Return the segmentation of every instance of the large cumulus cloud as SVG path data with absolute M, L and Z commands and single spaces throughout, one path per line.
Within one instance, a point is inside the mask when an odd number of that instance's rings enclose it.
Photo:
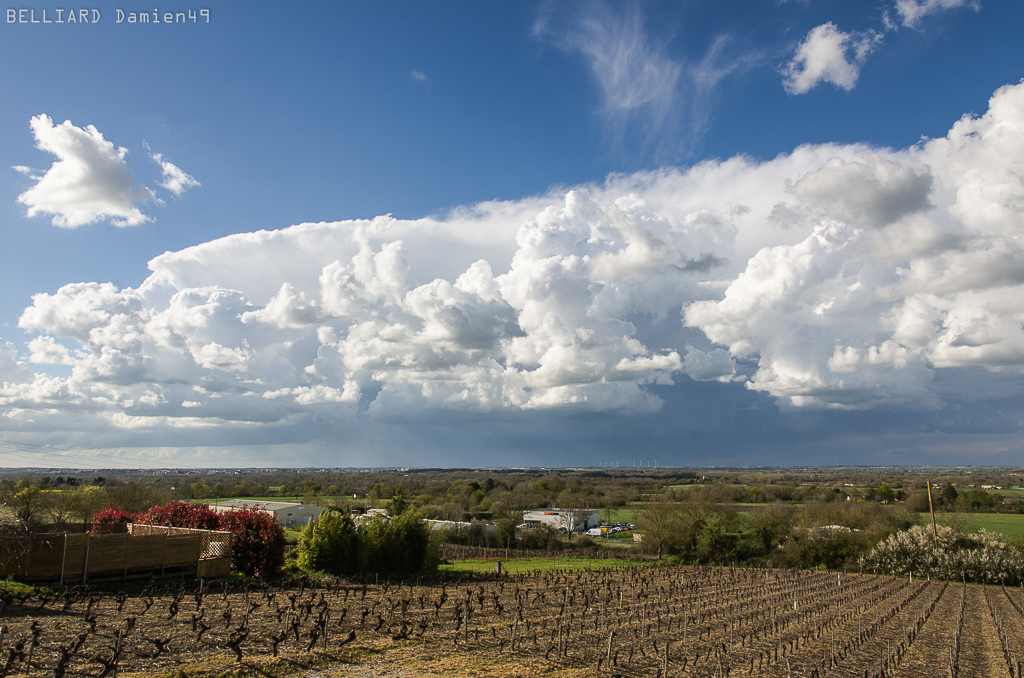
M 16 417 L 39 417 L 65 408 L 114 428 L 372 419 L 410 420 L 452 411 L 479 416 L 546 411 L 648 413 L 660 410 L 666 389 L 751 389 L 768 394 L 785 407 L 926 410 L 944 406 L 942 370 L 968 370 L 983 394 L 989 374 L 1018 373 L 1024 365 L 1024 255 L 1019 244 L 1024 188 L 1024 90 L 1024 83 L 996 91 L 987 113 L 958 120 L 947 136 L 900 150 L 834 145 L 805 146 L 766 162 L 740 157 L 685 168 L 610 177 L 604 182 L 514 202 L 487 203 L 420 220 L 377 219 L 311 224 L 231 236 L 153 259 L 150 277 L 136 289 L 84 282 L 35 296 L 19 324 L 36 335 L 22 358 L 7 344 L 0 356 L 0 402 Z M 29 369 L 49 362 L 50 373 Z
M 1019 238 L 1023 224 L 1020 208 L 1024 194 L 1024 84 L 996 91 L 984 117 L 964 116 L 946 136 L 901 152 L 872 153 L 853 163 L 834 160 L 794 181 L 781 214 L 813 224 L 813 230 L 800 242 L 763 249 L 749 260 L 744 271 L 728 285 L 722 299 L 695 302 L 686 309 L 686 321 L 739 357 L 756 360 L 759 368 L 747 385 L 795 404 L 852 407 L 897 403 L 912 406 L 939 406 L 929 386 L 936 368 L 976 366 L 993 371 L 1022 369 L 1022 294 L 1024 263 Z

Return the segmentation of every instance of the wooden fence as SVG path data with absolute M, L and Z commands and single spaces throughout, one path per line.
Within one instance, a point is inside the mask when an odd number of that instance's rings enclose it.
M 231 533 L 140 525 L 130 525 L 128 533 L 100 535 L 83 534 L 31 535 L 4 538 L 1 543 L 0 577 L 12 576 L 20 580 L 51 581 L 59 584 L 95 581 L 125 580 L 135 578 L 178 576 L 210 577 L 228 574 L 230 567 Z

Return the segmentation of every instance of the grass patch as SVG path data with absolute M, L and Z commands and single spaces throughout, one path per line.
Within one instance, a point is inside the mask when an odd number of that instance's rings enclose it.
M 625 542 L 634 543 L 634 531 L 623 531 L 621 532 L 614 533 L 607 535 L 607 539 L 612 542 Z
M 0 590 L 7 594 L 13 595 L 19 597 L 29 596 L 56 595 L 56 592 L 48 587 L 39 585 L 28 584 L 16 581 L 12 579 L 0 580 Z
M 952 526 L 974 532 L 983 529 L 1003 535 L 1010 539 L 1017 539 L 1024 538 L 1024 515 L 1016 514 L 961 513 L 936 513 L 936 524 Z M 928 513 L 920 513 L 919 518 L 919 524 L 926 527 L 930 526 L 930 517 Z
M 638 510 L 629 508 L 618 508 L 610 511 L 602 510 L 600 512 L 601 520 L 608 520 L 613 523 L 621 522 L 626 523 L 631 523 L 635 522 L 634 518 Z

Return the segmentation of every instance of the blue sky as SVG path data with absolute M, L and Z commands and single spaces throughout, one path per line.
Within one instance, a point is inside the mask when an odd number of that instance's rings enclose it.
M 872 3 L 804 2 L 312 2 L 298 8 L 265 2 L 208 6 L 209 19 L 186 20 L 202 6 L 176 3 L 159 9 L 186 13 L 185 23 L 142 24 L 103 6 L 96 22 L 57 23 L 57 5 L 5 6 L 0 47 L 4 106 L 0 106 L 0 383 L 0 465 L 195 465 L 658 464 L 1024 463 L 1021 436 L 1024 254 L 1019 245 L 1024 168 L 1024 5 L 990 0 L 888 0 Z

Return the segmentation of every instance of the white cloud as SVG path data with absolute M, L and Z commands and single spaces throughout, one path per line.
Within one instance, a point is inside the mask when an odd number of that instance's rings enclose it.
M 1019 208 L 1024 200 L 1024 83 L 997 90 L 986 115 L 961 119 L 945 138 L 928 141 L 906 152 L 865 155 L 858 165 L 833 161 L 793 184 L 793 193 L 827 215 L 802 242 L 765 248 L 748 261 L 744 272 L 729 284 L 722 299 L 695 302 L 686 309 L 686 323 L 701 329 L 712 341 L 728 346 L 734 357 L 757 360 L 758 370 L 748 385 L 796 405 L 863 407 L 884 403 L 926 407 L 939 405 L 930 387 L 936 368 L 981 367 L 995 372 L 1024 370 L 1024 296 L 1024 249 L 1018 244 Z
M 95 328 L 108 326 L 114 318 L 135 315 L 139 309 L 138 299 L 128 291 L 120 291 L 111 283 L 74 283 L 62 287 L 56 295 L 38 294 L 33 296 L 33 305 L 26 309 L 19 322 L 20 326 L 33 330 L 44 331 L 74 339 L 85 344 Z
M 905 162 L 899 162 L 880 156 L 869 156 L 859 161 L 830 160 L 826 166 L 800 178 L 792 187 L 792 192 L 803 203 L 822 215 L 870 227 L 880 227 L 892 224 L 909 215 L 925 210 L 931 206 L 928 200 L 932 187 L 932 178 L 926 168 L 917 169 Z
M 283 282 L 279 291 L 264 307 L 253 311 L 247 311 L 242 314 L 241 319 L 243 323 L 258 322 L 270 324 L 281 328 L 290 327 L 299 328 L 317 323 L 321 318 L 321 312 L 316 304 L 307 300 L 305 294 L 297 289 L 289 282 Z
M 627 133 L 639 136 L 644 151 L 653 149 L 656 154 L 671 156 L 684 144 L 704 133 L 710 116 L 711 105 L 720 82 L 730 74 L 749 67 L 760 59 L 757 55 L 742 51 L 735 40 L 724 34 L 715 36 L 700 59 L 691 60 L 671 52 L 669 40 L 648 29 L 647 19 L 638 5 L 595 2 L 581 5 L 548 5 L 534 25 L 534 36 L 549 42 L 567 53 L 581 55 L 600 89 L 602 101 L 600 112 L 606 124 L 613 144 L 621 145 Z
M 895 20 L 887 9 L 881 16 L 882 31 L 871 30 L 862 32 L 848 33 L 841 30 L 831 21 L 813 28 L 799 45 L 794 56 L 782 70 L 784 88 L 790 94 L 805 94 L 822 83 L 829 83 L 848 92 L 853 89 L 859 77 L 861 68 L 868 58 L 882 43 L 885 32 L 897 30 L 901 26 L 915 28 L 923 17 L 961 7 L 980 9 L 979 0 L 895 0 L 895 11 L 898 16 Z
M 162 154 L 153 152 L 148 145 L 144 143 L 145 147 L 151 158 L 155 162 L 160 166 L 162 174 L 162 180 L 159 185 L 172 193 L 176 196 L 179 196 L 187 190 L 202 185 L 196 179 L 182 170 L 177 166 L 164 158 Z
M 139 205 L 156 199 L 151 190 L 135 181 L 125 162 L 126 149 L 114 146 L 92 125 L 80 129 L 68 121 L 55 125 L 47 115 L 36 115 L 30 123 L 38 148 L 54 155 L 57 159 L 46 173 L 39 174 L 20 166 L 15 167 L 38 182 L 18 197 L 18 201 L 27 207 L 28 216 L 51 215 L 54 226 L 73 228 L 105 220 L 116 226 L 134 226 L 151 220 L 140 210 Z
M 137 431 L 152 426 L 300 426 L 302 422 L 358 419 L 439 420 L 439 413 L 508 413 L 547 410 L 648 413 L 662 408 L 665 389 L 734 389 L 740 383 L 791 407 L 928 409 L 942 406 L 941 376 L 946 369 L 970 369 L 976 394 L 984 394 L 988 375 L 1024 372 L 1024 249 L 1018 242 L 1024 187 L 1024 82 L 995 92 L 986 115 L 960 119 L 945 137 L 902 150 L 833 145 L 804 146 L 764 163 L 742 157 L 629 175 L 515 202 L 481 204 L 422 220 L 376 219 L 312 224 L 234 235 L 154 258 L 150 277 L 136 289 L 80 282 L 34 298 L 18 325 L 39 335 L 29 343 L 29 361 L 71 365 L 70 377 L 35 376 L 9 344 L 0 348 L 0 406 L 21 422 L 71 410 L 100 428 Z
M 902 25 L 908 27 L 915 27 L 923 17 L 933 14 L 957 8 L 966 7 L 977 11 L 980 7 L 980 3 L 976 0 L 896 0 L 896 10 L 899 15 Z
M 30 369 L 23 362 L 19 360 L 16 348 L 11 342 L 0 341 L 0 383 L 2 383 L 5 389 L 14 384 L 22 383 L 33 380 L 33 375 Z
M 688 376 L 697 381 L 731 381 L 736 371 L 736 362 L 729 352 L 717 347 L 707 353 L 691 346 L 687 348 L 683 364 L 683 369 Z
M 30 341 L 28 346 L 31 353 L 29 359 L 30 363 L 61 365 L 72 365 L 74 361 L 67 347 L 57 342 L 50 336 L 37 336 Z
M 686 323 L 701 329 L 713 342 L 727 346 L 735 358 L 756 360 L 759 368 L 747 385 L 752 389 L 765 391 L 789 404 L 861 408 L 884 403 L 922 406 L 935 404 L 927 389 L 932 375 L 920 352 L 892 344 L 883 314 L 892 306 L 879 297 L 886 286 L 896 283 L 897 273 L 875 263 L 871 255 L 871 233 L 837 223 L 825 223 L 800 243 L 763 249 L 748 262 L 745 271 L 730 284 L 722 300 L 694 302 L 686 311 Z M 872 359 L 861 360 L 862 354 Z
M 605 108 L 610 111 L 627 111 L 648 106 L 657 115 L 664 115 L 670 106 L 683 69 L 680 63 L 666 55 L 664 49 L 652 41 L 647 33 L 641 13 L 634 7 L 623 16 L 613 14 L 607 6 L 595 5 L 592 12 L 581 17 L 573 31 L 559 38 L 570 50 L 580 52 L 587 60 L 601 88 Z
M 825 81 L 847 91 L 853 89 L 859 76 L 860 69 L 867 57 L 881 41 L 881 35 L 874 32 L 854 34 L 844 32 L 829 21 L 812 29 L 798 47 L 796 53 L 783 72 L 785 90 L 791 94 L 804 94 Z

